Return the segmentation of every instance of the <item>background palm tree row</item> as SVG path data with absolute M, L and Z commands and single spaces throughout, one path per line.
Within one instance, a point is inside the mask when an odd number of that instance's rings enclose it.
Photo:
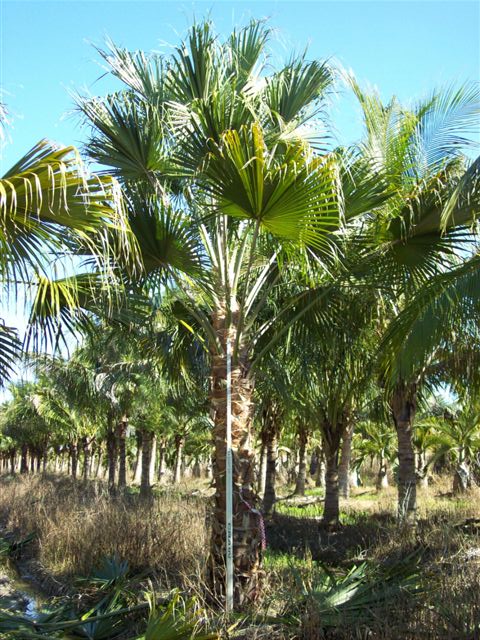
M 257 21 L 221 40 L 208 21 L 193 26 L 187 39 L 169 56 L 131 53 L 112 45 L 101 53 L 109 72 L 119 80 L 119 90 L 107 96 L 76 98 L 89 132 L 85 155 L 105 168 L 95 179 L 80 181 L 78 168 L 57 157 L 34 155 L 14 168 L 2 183 L 5 247 L 2 271 L 4 284 L 36 282 L 29 335 L 59 341 L 67 328 L 97 334 L 66 363 L 58 360 L 40 364 L 39 388 L 46 388 L 57 378 L 72 381 L 53 397 L 25 388 L 18 393 L 40 420 L 56 420 L 74 435 L 64 439 L 77 449 L 81 439 L 86 476 L 92 439 L 103 433 L 108 451 L 109 486 L 125 487 L 128 433 L 132 415 L 144 455 L 142 492 L 147 495 L 153 432 L 166 441 L 169 423 L 178 452 L 195 429 L 201 441 L 211 420 L 215 514 L 212 521 L 211 578 L 217 596 L 223 596 L 225 537 L 226 383 L 227 348 L 231 347 L 234 496 L 235 599 L 239 605 L 257 594 L 263 530 L 255 508 L 257 479 L 255 471 L 255 424 L 259 424 L 267 473 L 265 484 L 266 512 L 272 510 L 278 442 L 283 427 L 296 433 L 300 455 L 297 492 L 303 492 L 309 438 L 314 437 L 326 464 L 324 524 L 337 524 L 339 517 L 339 481 L 343 492 L 355 427 L 372 404 L 392 415 L 397 435 L 399 516 L 415 521 L 418 466 L 415 458 L 414 423 L 418 405 L 431 386 L 473 382 L 472 367 L 458 366 L 459 340 L 465 364 L 476 359 L 476 214 L 478 210 L 478 164 L 465 157 L 479 115 L 478 87 L 448 88 L 407 109 L 392 98 L 388 105 L 347 78 L 364 114 L 364 137 L 349 149 L 332 144 L 325 118 L 326 101 L 339 77 L 329 64 L 298 57 L 276 71 L 266 65 L 269 28 Z M 55 279 L 44 263 L 66 251 L 85 256 L 84 272 Z M 7 370 L 18 347 L 14 332 L 4 328 L 3 370 Z M 53 181 L 50 202 L 40 197 L 47 187 L 32 177 L 37 159 L 47 180 Z M 380 429 L 386 425 L 376 412 L 364 429 Z M 380 468 L 391 455 L 385 442 Z M 439 310 L 447 320 L 438 323 Z

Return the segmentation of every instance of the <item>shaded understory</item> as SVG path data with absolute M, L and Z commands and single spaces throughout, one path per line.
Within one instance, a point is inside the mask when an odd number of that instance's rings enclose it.
M 395 498 L 394 490 L 380 494 L 362 489 L 342 504 L 342 525 L 334 530 L 322 530 L 319 523 L 323 503 L 317 489 L 302 501 L 280 500 L 273 518 L 266 523 L 268 547 L 265 556 L 265 574 L 263 595 L 230 637 L 316 640 L 321 637 L 390 639 L 399 638 L 443 638 L 476 640 L 479 636 L 480 606 L 480 533 L 477 491 L 458 501 L 447 497 L 441 484 L 421 494 L 418 529 L 398 529 L 394 516 Z M 125 571 L 121 601 L 126 608 L 145 605 L 141 612 L 124 614 L 130 626 L 123 632 L 111 637 L 135 639 L 134 633 L 144 633 L 147 612 L 144 594 L 148 589 L 164 608 L 172 598 L 182 598 L 182 603 L 195 596 L 195 607 L 217 635 L 222 633 L 223 622 L 205 587 L 205 570 L 208 552 L 208 520 L 210 493 L 205 484 L 185 485 L 179 490 L 158 489 L 153 501 L 146 503 L 130 492 L 112 501 L 100 483 L 72 483 L 69 478 L 0 478 L 0 518 L 9 544 L 34 533 L 34 539 L 17 553 L 17 560 L 27 566 L 41 589 L 49 595 L 59 595 L 79 613 L 100 603 L 98 573 Z M 358 589 L 368 587 L 368 602 L 349 613 L 346 609 L 340 617 L 330 605 L 351 583 Z M 175 588 L 180 589 L 181 595 L 172 595 Z M 394 600 L 385 596 L 396 593 Z M 399 591 L 395 580 L 403 585 Z

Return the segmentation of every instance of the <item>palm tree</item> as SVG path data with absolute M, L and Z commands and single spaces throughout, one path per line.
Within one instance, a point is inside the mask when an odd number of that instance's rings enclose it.
M 20 450 L 21 454 L 20 473 L 25 474 L 40 469 L 40 463 L 42 456 L 46 464 L 46 459 L 49 436 L 49 427 L 47 422 L 40 411 L 39 390 L 35 383 L 29 382 L 20 382 L 10 387 L 12 397 L 4 407 L 2 419 L 2 431 L 6 436 L 10 436 L 16 444 L 15 448 Z
M 409 110 L 402 107 L 394 98 L 385 106 L 376 94 L 364 94 L 354 82 L 354 89 L 363 109 L 367 134 L 361 151 L 374 162 L 384 176 L 393 195 L 379 208 L 367 234 L 370 244 L 378 249 L 365 263 L 379 283 L 381 277 L 383 293 L 392 300 L 393 320 L 402 309 L 408 309 L 418 291 L 432 279 L 451 269 L 455 262 L 455 253 L 474 237 L 470 225 L 479 206 L 478 189 L 472 188 L 472 168 L 461 152 L 471 144 L 468 137 L 478 121 L 479 93 L 477 86 L 466 86 L 435 92 L 431 97 Z M 414 370 L 405 371 L 398 353 L 393 351 L 387 337 L 381 345 L 381 379 L 386 387 L 398 439 L 399 474 L 398 472 L 399 517 L 414 521 L 416 509 L 416 470 L 412 439 L 418 392 L 423 380 L 424 361 Z
M 446 456 L 453 463 L 454 467 L 452 490 L 454 494 L 465 492 L 472 484 L 472 471 L 478 464 L 478 453 L 480 449 L 480 411 L 477 402 L 465 399 L 459 411 L 453 412 L 445 411 L 444 420 L 440 420 L 437 428 L 431 439 L 431 444 L 435 449 L 433 460 Z
M 211 358 L 211 411 L 214 421 L 215 463 L 215 514 L 212 538 L 212 577 L 217 594 L 222 595 L 225 542 L 225 456 L 227 350 L 231 347 L 232 371 L 232 430 L 234 465 L 234 538 L 236 578 L 235 597 L 237 604 L 257 594 L 256 576 L 260 561 L 260 535 L 258 519 L 253 510 L 253 450 L 252 439 L 253 347 L 276 317 L 261 318 L 270 292 L 314 246 L 318 257 L 329 250 L 328 236 L 339 226 L 339 205 L 336 156 L 326 153 L 317 153 L 305 137 L 308 122 L 316 122 L 333 75 L 329 66 L 299 58 L 275 73 L 261 77 L 262 59 L 269 33 L 263 24 L 254 22 L 221 44 L 209 23 L 194 25 L 187 39 L 170 58 L 129 53 L 113 46 L 103 55 L 112 73 L 126 84 L 126 89 L 104 99 L 80 100 L 80 107 L 93 128 L 87 150 L 90 156 L 108 167 L 108 173 L 119 178 L 126 194 L 131 225 L 139 246 L 145 271 L 144 283 L 154 300 L 166 287 L 174 291 L 189 311 L 189 327 L 196 324 Z
M 276 349 L 263 359 L 261 364 L 257 369 L 255 391 L 255 403 L 256 415 L 262 450 L 261 458 L 264 459 L 264 466 L 259 468 L 258 485 L 264 489 L 258 492 L 263 496 L 262 510 L 265 515 L 271 515 L 276 501 L 276 489 L 278 449 L 282 428 L 287 421 L 287 414 L 292 404 L 292 381 L 289 369 L 290 362 L 281 346 L 277 345 Z
M 361 420 L 358 425 L 353 440 L 354 462 L 355 467 L 360 470 L 365 461 L 370 458 L 371 462 L 376 460 L 378 465 L 378 472 L 376 482 L 376 488 L 379 492 L 388 486 L 388 464 L 392 463 L 395 457 L 394 433 L 391 427 L 386 420 L 379 422 L 371 420 Z

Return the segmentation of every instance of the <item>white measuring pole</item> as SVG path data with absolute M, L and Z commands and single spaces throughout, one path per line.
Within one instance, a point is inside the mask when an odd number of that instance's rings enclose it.
M 232 442 L 232 408 L 231 385 L 231 345 L 230 338 L 227 336 L 226 347 L 227 370 L 226 387 L 227 385 L 226 394 L 227 403 L 226 412 L 226 611 L 229 612 L 233 611 L 233 587 L 234 581 L 233 558 L 233 469 Z

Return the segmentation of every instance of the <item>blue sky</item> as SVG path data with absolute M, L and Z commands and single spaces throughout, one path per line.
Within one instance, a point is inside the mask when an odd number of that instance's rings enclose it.
M 346 68 L 353 70 L 359 81 L 377 87 L 386 100 L 394 93 L 405 103 L 427 94 L 435 87 L 468 80 L 478 80 L 480 76 L 480 4 L 476 1 L 341 1 L 273 1 L 268 2 L 236 1 L 196 2 L 111 0 L 102 2 L 85 0 L 38 1 L 0 0 L 0 99 L 7 104 L 10 114 L 9 142 L 1 149 L 0 176 L 38 141 L 45 137 L 64 144 L 81 144 L 84 134 L 72 109 L 73 103 L 69 91 L 80 90 L 100 95 L 115 87 L 111 80 L 103 77 L 99 56 L 92 45 L 103 46 L 107 35 L 118 44 L 134 49 L 166 51 L 181 40 L 194 16 L 198 19 L 210 15 L 220 33 L 228 34 L 233 27 L 246 23 L 251 18 L 268 17 L 275 32 L 272 44 L 272 64 L 278 63 L 308 46 L 309 58 L 333 58 Z M 351 142 L 360 135 L 360 117 L 352 99 L 342 90 L 331 105 L 331 116 L 341 142 Z M 24 327 L 23 309 L 6 309 L 0 302 L 0 314 L 9 324 Z
M 84 132 L 79 128 L 77 117 L 68 114 L 74 104 L 68 90 L 83 89 L 93 93 L 102 93 L 114 87 L 107 79 L 97 80 L 102 73 L 99 57 L 92 44 L 102 46 L 107 35 L 117 43 L 133 49 L 168 51 L 169 45 L 177 44 L 194 17 L 211 16 L 220 32 L 226 34 L 236 25 L 246 22 L 252 17 L 268 17 L 275 30 L 272 62 L 279 61 L 308 45 L 310 58 L 335 58 L 344 66 L 352 69 L 360 81 L 378 87 L 384 99 L 396 93 L 404 102 L 428 94 L 434 87 L 457 81 L 471 80 L 480 78 L 480 44 L 479 40 L 480 4 L 474 1 L 352 1 L 194 2 L 113 0 L 100 2 L 86 0 L 38 1 L 0 0 L 0 81 L 3 97 L 11 113 L 10 143 L 2 150 L 0 173 L 7 169 L 38 140 L 45 137 L 67 144 L 80 143 Z M 332 107 L 332 117 L 341 141 L 349 141 L 359 136 L 359 117 L 352 100 L 340 93 Z

